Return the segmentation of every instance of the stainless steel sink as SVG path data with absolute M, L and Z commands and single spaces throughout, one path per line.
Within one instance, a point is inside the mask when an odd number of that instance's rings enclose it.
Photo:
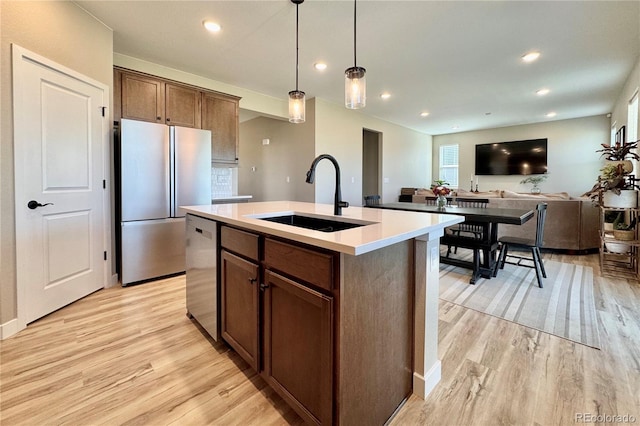
M 341 221 L 330 219 L 326 219 L 315 217 L 296 214 L 287 214 L 268 217 L 255 217 L 259 219 L 293 226 L 325 232 L 334 232 L 373 224 L 375 222 L 357 222 Z

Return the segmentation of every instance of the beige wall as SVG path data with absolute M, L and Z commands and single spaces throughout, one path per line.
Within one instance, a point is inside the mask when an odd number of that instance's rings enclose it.
M 600 144 L 608 142 L 610 135 L 610 119 L 605 116 L 595 116 L 577 119 L 553 121 L 549 122 L 476 131 L 445 135 L 435 136 L 433 144 L 433 179 L 437 179 L 439 159 L 439 149 L 440 145 L 459 144 L 459 178 L 461 189 L 469 190 L 469 178 L 475 167 L 475 144 L 542 138 L 548 138 L 548 179 L 539 186 L 543 192 L 567 192 L 573 196 L 578 196 L 591 188 L 596 181 L 603 163 L 595 151 L 600 148 Z M 479 189 L 483 191 L 495 189 L 506 189 L 519 192 L 530 191 L 531 185 L 520 185 L 521 176 L 479 176 Z
M 15 233 L 14 220 L 13 117 L 12 113 L 11 42 L 103 83 L 112 88 L 113 47 L 112 31 L 71 2 L 52 2 L 0 1 L 1 70 L 0 85 L 1 100 L 0 109 L 0 219 L 0 325 L 16 318 Z
M 315 155 L 332 154 L 340 164 L 342 180 L 342 199 L 353 205 L 363 205 L 362 182 L 362 130 L 367 129 L 382 133 L 382 165 L 381 176 L 383 180 L 381 197 L 383 202 L 397 202 L 401 187 L 425 186 L 430 182 L 432 137 L 364 114 L 358 111 L 348 110 L 342 105 L 336 105 L 320 99 L 316 99 L 316 126 Z M 319 203 L 333 203 L 335 173 L 331 164 L 326 160 L 319 164 L 317 171 L 315 201 Z
M 306 121 L 302 124 L 292 124 L 287 121 L 261 117 L 246 121 L 240 124 L 239 160 L 238 171 L 238 194 L 243 195 L 253 195 L 252 201 L 267 201 L 286 200 L 314 202 L 314 186 L 305 183 L 306 172 L 314 157 L 314 101 L 308 101 L 306 108 Z M 262 145 L 262 139 L 269 139 L 269 145 Z
M 254 195 L 254 201 L 266 201 L 287 199 L 332 204 L 335 190 L 335 170 L 329 161 L 322 161 L 317 165 L 315 186 L 304 183 L 306 173 L 313 159 L 320 154 L 329 154 L 335 157 L 341 168 L 342 199 L 355 206 L 362 205 L 362 134 L 363 128 L 381 132 L 383 140 L 381 176 L 388 178 L 389 182 L 383 185 L 383 201 L 397 201 L 401 186 L 425 186 L 431 174 L 431 136 L 419 133 L 330 103 L 320 99 L 315 98 L 307 101 L 306 122 L 301 125 L 294 125 L 284 121 L 260 117 L 240 124 L 239 194 Z M 265 138 L 271 139 L 270 145 L 263 146 L 261 141 Z M 290 183 L 286 183 L 286 176 L 290 176 Z M 253 173 L 251 167 L 257 167 Z
M 622 90 L 614 106 L 611 119 L 611 125 L 615 125 L 617 130 L 623 126 L 628 126 L 628 104 L 632 97 L 640 88 L 640 56 L 633 70 L 628 77 Z M 636 128 L 640 130 L 640 115 Z

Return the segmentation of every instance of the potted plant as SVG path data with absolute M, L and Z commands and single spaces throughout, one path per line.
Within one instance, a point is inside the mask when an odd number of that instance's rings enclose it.
M 625 241 L 630 241 L 635 240 L 635 227 L 637 223 L 636 218 L 633 218 L 629 224 L 625 223 L 623 220 L 623 213 L 621 210 L 616 218 L 613 224 L 613 235 L 615 239 Z
M 608 252 L 618 254 L 622 254 L 626 253 L 630 250 L 631 246 L 628 242 L 636 239 L 634 229 L 637 223 L 636 217 L 628 224 L 624 222 L 624 212 L 620 211 L 613 223 L 613 236 L 615 241 L 610 240 L 605 242 L 605 246 Z
M 605 157 L 606 160 L 612 162 L 616 165 L 620 163 L 623 164 L 623 169 L 625 173 L 631 173 L 633 170 L 633 164 L 630 159 L 640 160 L 640 156 L 636 153 L 630 150 L 636 149 L 639 141 L 631 142 L 624 144 L 619 141 L 612 145 L 601 144 L 603 148 L 595 152 L 601 152 L 601 157 Z
M 600 169 L 601 173 L 596 184 L 582 196 L 587 196 L 597 203 L 606 207 L 627 208 L 633 208 L 637 207 L 637 189 L 638 187 L 625 170 L 624 164 L 610 162 Z
M 549 175 L 544 174 L 540 175 L 530 176 L 520 181 L 521 184 L 524 184 L 531 183 L 533 186 L 530 191 L 533 194 L 540 194 L 541 191 L 538 185 L 544 181 L 545 181 L 548 176 Z

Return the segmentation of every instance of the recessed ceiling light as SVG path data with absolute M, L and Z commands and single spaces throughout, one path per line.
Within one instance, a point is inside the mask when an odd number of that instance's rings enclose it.
M 551 118 L 556 116 L 557 115 L 556 112 L 550 112 L 546 114 L 546 118 L 547 117 Z
M 420 115 L 422 117 L 426 117 L 430 115 L 430 113 L 425 111 L 426 112 L 421 112 Z
M 385 100 L 390 98 L 391 96 L 391 94 L 387 92 L 385 92 L 381 94 L 380 97 Z
M 534 51 L 532 52 L 530 52 L 522 56 L 522 60 L 526 62 L 532 62 L 539 58 L 540 54 L 540 52 Z
M 327 64 L 322 62 L 318 62 L 314 64 L 314 68 L 317 70 L 322 71 L 326 69 L 327 68 Z
M 539 96 L 542 96 L 547 95 L 550 91 L 549 89 L 545 88 L 541 89 L 540 89 L 535 93 Z
M 218 32 L 222 29 L 221 28 L 220 24 L 217 23 L 212 21 L 206 20 L 204 22 L 203 20 L 203 25 L 208 31 L 213 32 Z

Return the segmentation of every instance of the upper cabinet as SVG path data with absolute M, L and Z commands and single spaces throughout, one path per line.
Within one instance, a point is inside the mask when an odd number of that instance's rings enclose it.
M 238 155 L 239 97 L 223 94 L 128 70 L 114 68 L 114 119 L 124 118 L 162 123 L 179 126 L 206 129 L 212 132 L 212 162 L 229 163 L 237 163 Z
M 154 122 L 164 122 L 165 116 L 165 102 L 164 98 L 165 88 L 165 83 L 159 80 L 136 74 L 125 73 L 121 73 L 122 104 L 121 109 L 122 118 L 126 118 Z
M 218 94 L 206 92 L 202 94 L 202 128 L 211 130 L 212 134 L 212 158 L 214 162 L 234 163 L 238 161 L 237 146 L 238 148 L 238 99 Z
M 199 128 L 201 127 L 201 92 L 197 89 L 166 83 L 165 86 L 165 105 L 166 123 L 170 125 Z

